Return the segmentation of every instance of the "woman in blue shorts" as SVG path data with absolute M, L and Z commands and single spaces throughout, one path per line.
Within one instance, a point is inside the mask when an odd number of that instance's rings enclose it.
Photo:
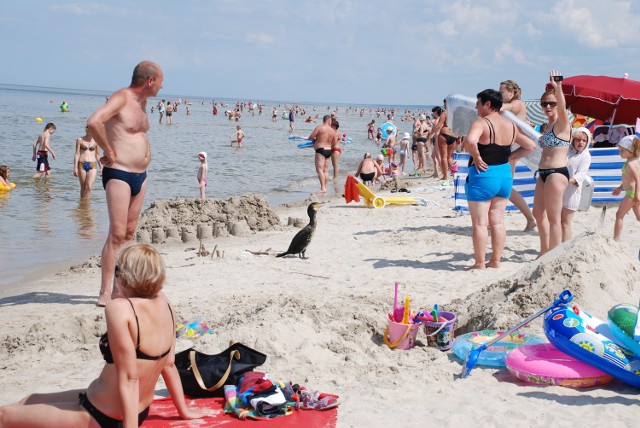
M 534 150 L 535 144 L 531 139 L 520 133 L 514 124 L 499 115 L 502 104 L 502 96 L 497 90 L 487 89 L 477 94 L 476 108 L 479 118 L 472 125 L 464 142 L 466 151 L 470 154 L 469 173 L 465 189 L 472 220 L 474 253 L 475 263 L 468 269 L 483 269 L 487 267 L 499 267 L 506 239 L 506 231 L 504 225 L 504 214 L 507 202 L 510 195 L 513 178 L 509 161 L 516 160 L 529 154 Z M 487 227 L 491 227 L 492 256 L 489 262 L 485 261 L 488 236 Z M 515 141 L 520 147 L 512 152 L 511 147 Z

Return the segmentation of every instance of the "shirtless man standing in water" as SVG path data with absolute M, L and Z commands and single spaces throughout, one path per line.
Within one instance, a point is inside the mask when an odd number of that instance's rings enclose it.
M 131 240 L 135 231 L 141 210 L 146 189 L 146 170 L 150 160 L 150 146 L 146 134 L 149 128 L 146 106 L 148 97 L 155 97 L 162 87 L 163 73 L 157 64 L 145 60 L 135 67 L 130 86 L 113 93 L 108 102 L 93 113 L 86 122 L 96 143 L 104 150 L 104 156 L 99 160 L 103 166 L 102 182 L 106 192 L 109 220 L 109 229 L 108 236 L 102 251 L 101 267 L 102 271 L 101 287 L 97 305 L 105 306 L 111 299 L 117 253 L 124 243 Z
M 320 183 L 320 190 L 316 193 L 321 194 L 326 194 L 329 177 L 328 171 L 332 152 L 331 149 L 333 145 L 337 144 L 338 134 L 331 126 L 332 117 L 326 114 L 323 118 L 323 123 L 315 128 L 308 139 L 314 142 L 315 158 L 315 167 Z

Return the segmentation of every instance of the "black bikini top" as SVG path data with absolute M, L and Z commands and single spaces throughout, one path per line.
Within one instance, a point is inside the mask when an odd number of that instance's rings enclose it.
M 86 145 L 82 144 L 80 145 L 80 149 L 84 151 L 84 150 L 88 150 L 93 151 L 95 150 L 95 145 L 90 147 Z
M 511 146 L 514 140 L 515 142 L 516 131 L 514 123 L 513 125 L 513 131 L 512 142 L 506 146 L 497 145 L 495 142 L 495 130 L 491 121 L 485 118 L 484 119 L 489 126 L 490 136 L 490 140 L 489 144 L 478 144 L 479 153 L 483 161 L 488 165 L 501 165 L 509 162 L 509 157 L 511 153 Z M 473 166 L 473 158 L 470 157 L 469 166 Z
M 151 356 L 143 352 L 139 349 L 140 343 L 140 337 L 139 333 L 140 331 L 138 318 L 133 305 L 131 301 L 127 299 L 131 306 L 135 316 L 138 333 L 136 348 L 136 358 L 144 360 L 158 360 L 168 355 L 171 350 L 171 348 L 165 352 L 158 356 Z M 102 335 L 99 342 L 99 347 L 103 357 L 106 363 L 110 364 L 114 364 L 113 356 L 109 345 L 108 332 Z M 172 318 L 172 324 L 176 325 L 175 324 L 173 313 L 168 303 L 167 302 Z

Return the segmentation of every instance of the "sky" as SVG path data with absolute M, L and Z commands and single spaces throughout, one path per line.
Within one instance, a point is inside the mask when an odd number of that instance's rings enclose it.
M 0 83 L 111 91 L 128 86 L 134 66 L 143 59 L 159 63 L 164 73 L 163 94 L 248 100 L 389 105 L 435 105 L 452 92 L 473 97 L 484 88 L 497 88 L 501 80 L 512 79 L 522 87 L 524 100 L 539 98 L 552 68 L 568 76 L 584 74 L 624 76 L 640 81 L 640 24 L 640 1 L 606 0 L 442 0 L 438 1 L 378 0 L 150 0 L 57 1 L 53 0 L 1 0 L 0 5 Z

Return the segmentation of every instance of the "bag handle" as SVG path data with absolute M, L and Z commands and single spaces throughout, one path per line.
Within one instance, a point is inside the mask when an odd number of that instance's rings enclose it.
M 214 391 L 218 389 L 225 384 L 230 374 L 233 359 L 240 360 L 240 350 L 232 350 L 229 355 L 229 364 L 225 372 L 219 381 L 215 385 L 210 388 L 206 387 L 202 377 L 197 367 L 196 360 L 196 352 L 193 348 L 189 353 L 189 357 L 193 373 L 196 380 L 201 389 L 210 391 Z
M 429 334 L 426 335 L 428 336 L 434 336 L 442 330 L 448 323 L 448 321 L 446 322 L 442 322 L 439 328 L 435 331 Z
M 387 325 L 383 338 L 385 344 L 391 349 L 393 349 L 397 347 L 407 336 L 412 326 L 412 324 L 407 324 L 407 328 L 405 332 L 399 339 L 392 343 L 388 340 L 389 326 L 390 325 Z

